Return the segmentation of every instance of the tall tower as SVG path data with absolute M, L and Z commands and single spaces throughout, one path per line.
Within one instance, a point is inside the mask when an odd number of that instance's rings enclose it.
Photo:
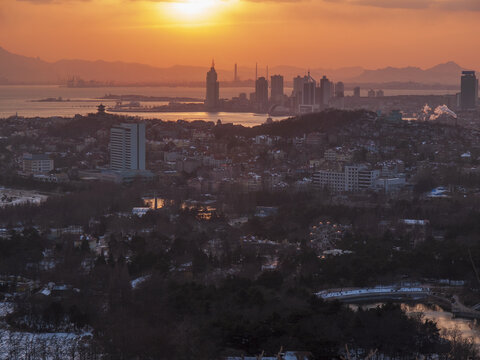
M 133 124 L 120 124 L 122 125 L 112 127 L 110 131 L 110 169 L 121 171 L 128 170 L 145 170 L 145 123 L 135 123 Z
M 234 82 L 238 82 L 238 70 L 237 65 L 235 62 L 234 71 Z
M 273 102 L 277 104 L 281 102 L 283 98 L 284 94 L 284 80 L 283 76 L 279 75 L 274 75 L 272 76 L 271 77 L 271 98 Z
M 478 101 L 478 79 L 476 78 L 475 71 L 463 71 L 461 79 L 461 91 L 460 98 L 461 106 L 462 110 L 466 110 L 475 109 Z
M 219 83 L 217 79 L 217 73 L 214 67 L 215 65 L 213 59 L 211 69 L 207 72 L 206 81 L 206 96 L 205 105 L 207 110 L 212 111 L 217 110 L 219 103 Z
M 268 82 L 266 78 L 265 77 L 261 77 L 257 79 L 255 83 L 256 87 L 255 92 L 255 100 L 258 107 L 260 111 L 266 111 L 268 107 Z
M 323 105 L 328 105 L 329 101 L 332 96 L 332 90 L 333 84 L 328 80 L 329 79 L 325 76 L 324 75 L 320 81 L 321 101 L 322 106 Z
M 302 103 L 304 105 L 315 105 L 315 93 L 316 83 L 314 79 L 311 76 L 309 70 L 306 80 L 303 84 Z

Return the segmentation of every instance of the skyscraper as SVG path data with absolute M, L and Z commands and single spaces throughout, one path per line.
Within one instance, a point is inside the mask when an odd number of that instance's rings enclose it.
M 268 82 L 265 77 L 260 77 L 256 80 L 255 85 L 255 100 L 259 111 L 266 111 L 268 107 Z
M 475 71 L 463 71 L 461 79 L 461 90 L 460 101 L 462 110 L 475 109 L 478 99 L 478 79 L 476 78 Z
M 315 93 L 316 83 L 314 79 L 310 76 L 310 72 L 309 72 L 306 80 L 303 85 L 302 102 L 303 105 L 314 105 L 315 103 Z
M 298 76 L 293 79 L 293 96 L 297 96 L 303 92 L 303 85 L 308 78 L 306 77 L 308 76 L 300 77 L 302 76 Z
M 120 124 L 122 125 L 112 127 L 110 133 L 110 169 L 119 171 L 132 170 L 145 170 L 145 123 L 135 123 L 133 124 Z
M 276 103 L 280 103 L 281 102 L 284 95 L 284 80 L 283 76 L 279 75 L 274 75 L 272 76 L 271 77 L 271 97 L 272 101 Z
M 357 98 L 359 98 L 361 94 L 361 90 L 360 87 L 356 87 L 354 88 L 354 92 L 353 96 Z
M 324 75 L 320 81 L 321 101 L 321 105 L 328 105 L 329 102 L 332 94 L 332 84 L 325 75 Z
M 238 77 L 238 68 L 236 63 L 235 62 L 234 71 L 234 82 L 238 82 L 239 78 Z
M 211 69 L 207 72 L 206 81 L 206 96 L 205 105 L 207 110 L 212 111 L 217 109 L 219 104 L 219 83 L 217 79 L 217 74 L 214 67 L 214 62 L 212 61 Z
M 344 97 L 344 83 L 342 82 L 337 82 L 335 86 L 335 96 L 338 97 Z

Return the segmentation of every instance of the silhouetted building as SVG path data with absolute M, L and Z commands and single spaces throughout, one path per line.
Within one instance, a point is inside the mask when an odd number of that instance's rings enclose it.
M 295 100 L 295 104 L 298 105 L 302 103 L 303 99 L 302 97 L 304 84 L 308 79 L 308 77 L 307 76 L 301 77 L 302 76 L 298 76 L 293 79 L 293 87 L 292 96 L 293 96 Z
M 268 82 L 265 77 L 261 77 L 256 80 L 255 85 L 255 101 L 259 110 L 262 111 L 266 111 L 268 107 Z
M 344 83 L 342 82 L 337 82 L 335 86 L 335 96 L 338 97 L 344 97 Z
M 214 62 L 212 61 L 211 69 L 207 72 L 206 81 L 206 96 L 205 105 L 207 110 L 217 110 L 219 103 L 219 83 L 217 79 L 217 74 L 214 67 Z
M 330 99 L 332 95 L 332 90 L 333 85 L 332 82 L 330 82 L 326 76 L 323 76 L 321 80 L 320 79 L 320 84 L 321 98 L 320 96 L 321 105 L 325 106 L 329 104 Z
M 368 91 L 368 97 L 375 97 L 376 95 L 376 94 L 375 90 L 371 89 Z
M 293 79 L 293 95 L 296 96 L 298 95 L 296 94 L 301 94 L 303 91 L 303 84 L 307 81 L 308 77 L 307 76 L 301 77 L 302 76 L 298 76 Z
M 284 94 L 284 80 L 283 76 L 279 75 L 275 75 L 271 76 L 271 100 L 275 103 L 279 103 L 282 101 Z
M 461 108 L 464 110 L 475 109 L 478 99 L 478 79 L 476 78 L 475 71 L 463 71 L 461 79 L 461 91 L 460 98 Z
M 105 114 L 106 107 L 102 104 L 100 104 L 97 108 L 97 114 L 101 115 Z
M 238 74 L 238 68 L 236 63 L 235 62 L 234 71 L 234 82 L 238 82 L 239 81 Z
M 360 87 L 355 87 L 353 91 L 354 92 L 353 95 L 354 97 L 359 98 L 361 96 Z
M 123 124 L 111 128 L 110 135 L 110 169 L 115 170 L 145 170 L 145 123 L 135 123 L 133 124 Z
M 314 79 L 310 76 L 309 72 L 306 80 L 303 85 L 302 100 L 302 105 L 314 105 L 315 103 L 315 93 L 316 83 Z

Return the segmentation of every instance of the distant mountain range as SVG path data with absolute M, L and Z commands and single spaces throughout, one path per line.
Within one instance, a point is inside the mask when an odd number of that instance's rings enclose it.
M 178 65 L 166 68 L 162 68 L 136 63 L 76 60 L 62 60 L 55 62 L 47 62 L 37 58 L 27 57 L 11 53 L 0 47 L 0 84 L 66 84 L 67 80 L 73 77 L 80 78 L 86 81 L 121 84 L 173 84 L 182 85 L 200 83 L 204 82 L 209 65 L 203 66 L 184 66 Z M 412 83 L 420 84 L 458 86 L 461 73 L 464 68 L 453 62 L 449 62 L 427 69 L 415 67 L 396 68 L 390 67 L 373 70 L 368 70 L 361 67 L 349 67 L 334 69 L 313 68 L 309 71 L 314 78 L 319 79 L 324 75 L 335 81 L 343 81 L 349 84 Z M 294 76 L 306 74 L 307 69 L 291 66 L 274 66 L 269 69 L 269 75 L 283 74 L 288 84 Z M 250 80 L 255 78 L 255 68 L 240 67 L 237 74 L 241 80 Z M 233 68 L 229 70 L 217 68 L 220 82 L 228 82 L 233 80 Z M 259 76 L 265 76 L 267 71 L 263 67 L 257 71 Z

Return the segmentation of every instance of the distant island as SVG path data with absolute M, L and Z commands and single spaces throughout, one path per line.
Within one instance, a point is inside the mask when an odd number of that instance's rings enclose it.
M 158 97 L 154 96 L 134 95 L 122 95 L 106 94 L 102 97 L 98 98 L 98 100 L 106 100 L 127 101 L 131 101 L 136 102 L 134 101 L 153 102 L 159 101 L 172 102 L 199 102 L 203 103 L 203 99 L 187 97 Z
M 54 97 L 51 97 L 47 98 L 34 100 L 30 100 L 30 102 L 69 102 L 72 100 L 68 99 L 65 99 L 61 97 L 53 98 Z

